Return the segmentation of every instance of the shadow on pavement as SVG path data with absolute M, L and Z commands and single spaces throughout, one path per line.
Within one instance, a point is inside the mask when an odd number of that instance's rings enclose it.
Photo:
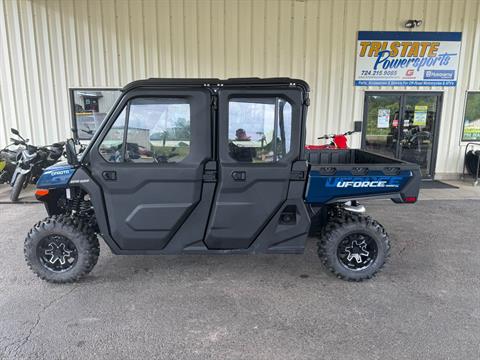
M 36 199 L 34 193 L 35 189 L 35 185 L 29 184 L 27 188 L 23 189 L 21 193 L 18 201 L 14 203 L 11 202 L 10 197 L 11 187 L 7 184 L 2 184 L 0 187 L 0 204 L 21 204 L 40 203 Z

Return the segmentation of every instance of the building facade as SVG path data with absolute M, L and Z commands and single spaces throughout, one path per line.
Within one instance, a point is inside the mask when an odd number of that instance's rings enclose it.
M 305 79 L 312 88 L 307 128 L 307 143 L 321 143 L 316 138 L 324 134 L 354 129 L 354 122 L 363 121 L 363 134 L 352 135 L 352 146 L 366 146 L 369 99 L 390 95 L 399 97 L 399 106 L 405 107 L 411 97 L 425 96 L 435 104 L 435 130 L 431 129 L 433 143 L 425 154 L 430 174 L 438 178 L 453 178 L 462 172 L 465 143 L 462 139 L 467 91 L 480 91 L 480 0 L 169 0 L 0 0 L 0 146 L 8 142 L 10 126 L 17 128 L 34 143 L 43 144 L 68 138 L 72 126 L 70 92 L 71 88 L 118 88 L 133 80 L 152 77 L 268 77 L 285 76 Z M 462 32 L 457 86 L 453 87 L 354 86 L 358 31 L 403 31 Z M 408 19 L 420 19 L 423 23 L 411 31 L 404 27 Z

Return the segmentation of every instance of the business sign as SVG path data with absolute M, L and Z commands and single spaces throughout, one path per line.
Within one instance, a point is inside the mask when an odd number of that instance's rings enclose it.
M 425 106 L 415 105 L 413 125 L 418 126 L 426 126 L 427 120 L 427 118 L 428 106 Z
M 384 109 L 380 108 L 379 110 L 378 108 L 377 127 L 378 128 L 389 128 L 390 126 L 390 109 Z
M 462 33 L 458 32 L 390 32 L 360 31 L 358 32 L 356 73 L 355 80 L 355 86 L 456 86 Z

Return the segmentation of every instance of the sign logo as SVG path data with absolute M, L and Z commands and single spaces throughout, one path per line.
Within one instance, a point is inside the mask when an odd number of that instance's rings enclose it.
M 462 33 L 458 32 L 386 32 L 360 31 L 358 35 L 355 86 L 456 86 Z
M 51 176 L 55 176 L 68 175 L 70 174 L 70 170 L 60 170 L 56 171 L 51 171 L 50 174 Z
M 424 77 L 425 79 L 444 80 L 453 80 L 455 77 L 455 71 L 453 70 L 425 70 Z

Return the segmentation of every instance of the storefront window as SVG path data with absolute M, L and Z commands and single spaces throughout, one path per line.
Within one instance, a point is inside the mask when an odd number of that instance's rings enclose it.
M 464 119 L 462 141 L 480 141 L 480 92 L 468 92 L 467 97 L 466 106 Z
M 76 137 L 81 140 L 90 140 L 113 105 L 119 96 L 121 92 L 119 89 L 70 89 L 70 100 L 72 108 L 72 125 L 76 132 Z

